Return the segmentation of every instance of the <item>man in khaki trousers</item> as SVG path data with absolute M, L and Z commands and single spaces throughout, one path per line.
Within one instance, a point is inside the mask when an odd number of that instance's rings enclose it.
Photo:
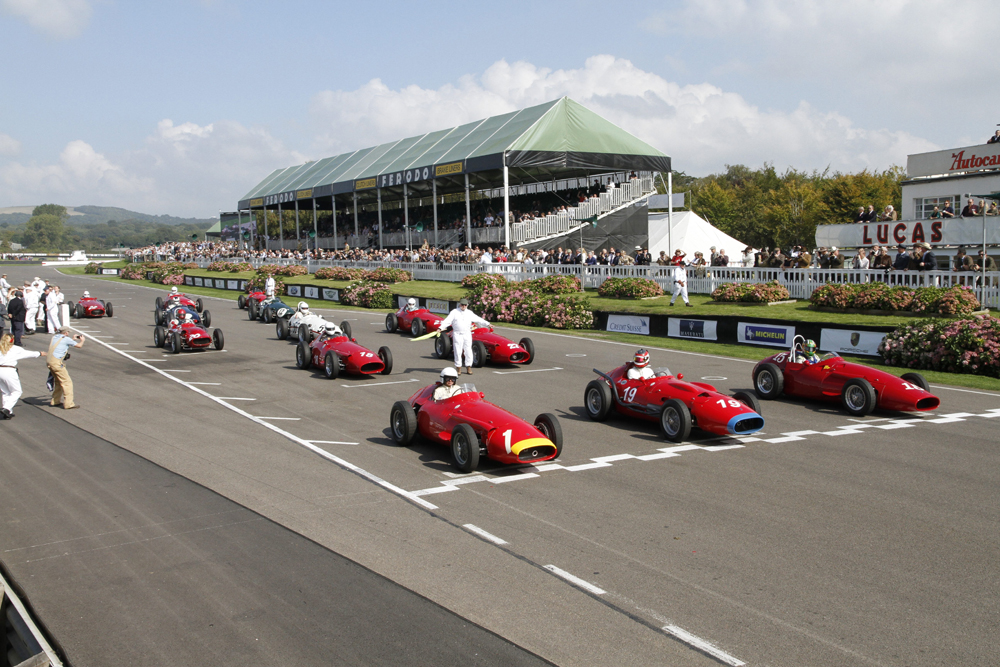
M 62 401 L 64 409 L 74 409 L 81 406 L 74 403 L 73 384 L 65 365 L 65 359 L 70 348 L 79 348 L 83 346 L 84 338 L 81 334 L 72 335 L 69 328 L 63 327 L 51 340 L 47 356 L 47 365 L 54 379 L 54 386 L 50 405 L 54 407 Z

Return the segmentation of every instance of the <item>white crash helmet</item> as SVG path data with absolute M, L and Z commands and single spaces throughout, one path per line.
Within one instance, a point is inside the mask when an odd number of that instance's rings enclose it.
M 178 292 L 178 290 L 176 286 L 173 286 L 171 289 L 171 294 L 177 294 Z
M 337 335 L 338 331 L 337 325 L 331 322 L 327 322 L 324 327 L 324 331 L 326 335 L 331 336 Z
M 309 310 L 309 306 L 305 301 L 300 301 L 297 305 L 297 309 L 300 313 L 307 314 Z
M 407 307 L 411 310 L 416 309 L 417 305 L 417 302 L 415 298 L 410 298 L 407 302 Z
M 442 384 L 446 382 L 447 379 L 454 379 L 457 383 L 458 375 L 457 371 L 454 367 L 450 367 L 450 366 L 443 369 L 440 375 L 440 377 Z
M 84 291 L 83 296 L 85 298 L 90 298 L 90 294 L 89 291 Z

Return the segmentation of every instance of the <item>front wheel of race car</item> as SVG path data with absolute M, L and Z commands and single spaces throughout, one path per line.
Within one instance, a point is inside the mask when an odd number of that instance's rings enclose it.
M 204 307 L 203 302 L 201 298 L 197 298 L 195 303 L 196 305 L 196 309 L 199 313 L 203 311 Z
M 463 473 L 473 472 L 478 467 L 480 454 L 479 440 L 473 428 L 467 424 L 460 424 L 452 431 L 451 444 L 452 454 L 456 467 Z
M 435 338 L 434 346 L 435 348 L 435 353 L 438 358 L 444 359 L 452 356 L 452 341 L 450 336 L 445 333 L 442 333 Z
M 265 307 L 262 312 L 262 321 L 266 324 L 271 324 L 271 319 L 272 309 L 268 307 Z
M 163 308 L 163 301 L 162 297 L 157 296 L 155 300 L 155 307 L 157 311 L 162 310 Z
M 585 407 L 588 417 L 595 421 L 602 421 L 606 420 L 611 410 L 613 399 L 611 391 L 606 382 L 599 380 L 593 380 L 587 384 L 585 392 Z
M 869 414 L 874 410 L 876 402 L 876 395 L 873 387 L 868 381 L 862 378 L 855 378 L 846 382 L 842 390 L 842 403 L 845 409 L 853 416 L 864 416 Z
M 674 442 L 681 442 L 689 437 L 692 426 L 692 420 L 690 412 L 686 405 L 678 399 L 670 399 L 664 403 L 659 420 L 661 430 L 666 438 Z
M 287 340 L 289 333 L 289 324 L 288 320 L 284 318 L 280 318 L 276 324 L 276 335 L 279 340 Z
M 310 344 L 304 341 L 300 341 L 296 348 L 296 363 L 297 367 L 304 370 L 309 370 L 311 363 L 311 353 L 312 355 Z
M 486 362 L 487 354 L 485 344 L 481 341 L 473 341 L 473 358 L 472 363 L 474 367 L 479 368 L 483 367 Z
M 519 345 L 526 350 L 528 355 L 523 364 L 526 365 L 530 365 L 533 361 L 535 357 L 535 350 L 533 342 L 530 338 L 525 337 L 519 341 Z
M 352 333 L 352 328 L 349 322 L 345 321 L 341 321 L 340 328 L 349 339 L 353 338 Z
M 534 426 L 547 438 L 555 445 L 556 451 L 556 457 L 561 455 L 563 444 L 563 438 L 561 426 L 556 416 L 550 413 L 544 413 L 537 416 L 534 422 Z
M 111 302 L 107 302 L 105 305 L 105 312 L 107 317 L 113 317 L 113 306 Z
M 411 405 L 406 401 L 398 401 L 393 404 L 390 413 L 390 430 L 394 441 L 401 446 L 406 446 L 411 443 L 417 431 L 417 418 Z
M 161 327 L 164 323 L 163 318 L 163 312 L 159 310 L 154 310 L 154 324 Z
M 75 311 L 75 316 L 78 320 L 79 319 L 84 317 L 84 310 L 81 304 L 76 304 Z
M 201 312 L 201 325 L 206 328 L 211 327 L 211 316 L 210 311 L 206 310 Z
M 775 364 L 769 362 L 761 365 L 757 368 L 754 374 L 754 390 L 757 396 L 764 400 L 772 400 L 777 398 L 782 394 L 783 388 L 783 375 L 781 369 Z
M 154 346 L 158 348 L 163 347 L 165 340 L 165 329 L 161 326 L 155 326 L 153 334 L 153 338 Z
M 178 354 L 182 348 L 180 334 L 177 332 L 171 332 L 169 336 L 170 352 L 173 354 Z
M 324 366 L 323 368 L 325 376 L 329 379 L 336 379 L 340 373 L 340 363 L 338 355 L 332 351 L 326 353 L 324 360 Z
M 300 324 L 297 330 L 297 334 L 299 342 L 305 342 L 307 345 L 312 342 L 313 336 L 312 331 L 309 325 L 305 324 Z
M 389 313 L 386 317 L 386 329 L 390 332 L 395 332 L 398 327 L 398 319 L 395 313 Z
M 258 315 L 258 304 L 256 300 L 250 299 L 247 304 L 248 316 L 248 320 L 256 320 Z
M 748 392 L 738 391 L 733 394 L 732 398 L 742 403 L 758 414 L 762 414 L 760 401 L 755 395 Z
M 918 387 L 922 390 L 929 393 L 930 387 L 926 379 L 918 373 L 906 373 L 901 376 L 900 379 Z
M 384 367 L 380 374 L 387 375 L 391 373 L 393 366 L 393 357 L 390 348 L 386 346 L 381 346 L 378 351 L 378 355 L 384 365 Z
M 238 309 L 242 309 L 246 307 L 246 297 L 242 294 L 238 296 Z
M 212 336 L 213 342 L 215 349 L 221 351 L 224 347 L 224 336 L 221 329 L 215 329 Z
M 419 317 L 414 317 L 411 323 L 411 335 L 415 338 L 423 335 L 426 331 L 426 326 L 424 322 Z
M 70 315 L 71 318 L 76 318 L 77 316 L 74 302 L 70 301 L 69 300 L 68 304 L 68 308 Z

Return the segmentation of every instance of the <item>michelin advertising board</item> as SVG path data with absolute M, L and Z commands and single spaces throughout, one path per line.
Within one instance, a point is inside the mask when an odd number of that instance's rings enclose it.
M 738 322 L 737 337 L 739 343 L 789 348 L 795 335 L 795 327 L 776 325 Z

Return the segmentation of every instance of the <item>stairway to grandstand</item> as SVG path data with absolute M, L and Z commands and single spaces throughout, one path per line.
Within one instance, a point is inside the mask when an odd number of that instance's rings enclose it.
M 510 226 L 511 240 L 516 245 L 532 242 L 542 241 L 571 233 L 583 226 L 636 203 L 655 193 L 652 176 L 642 176 L 630 179 L 619 186 L 591 198 L 564 212 L 543 216 L 530 221 L 514 223 Z

